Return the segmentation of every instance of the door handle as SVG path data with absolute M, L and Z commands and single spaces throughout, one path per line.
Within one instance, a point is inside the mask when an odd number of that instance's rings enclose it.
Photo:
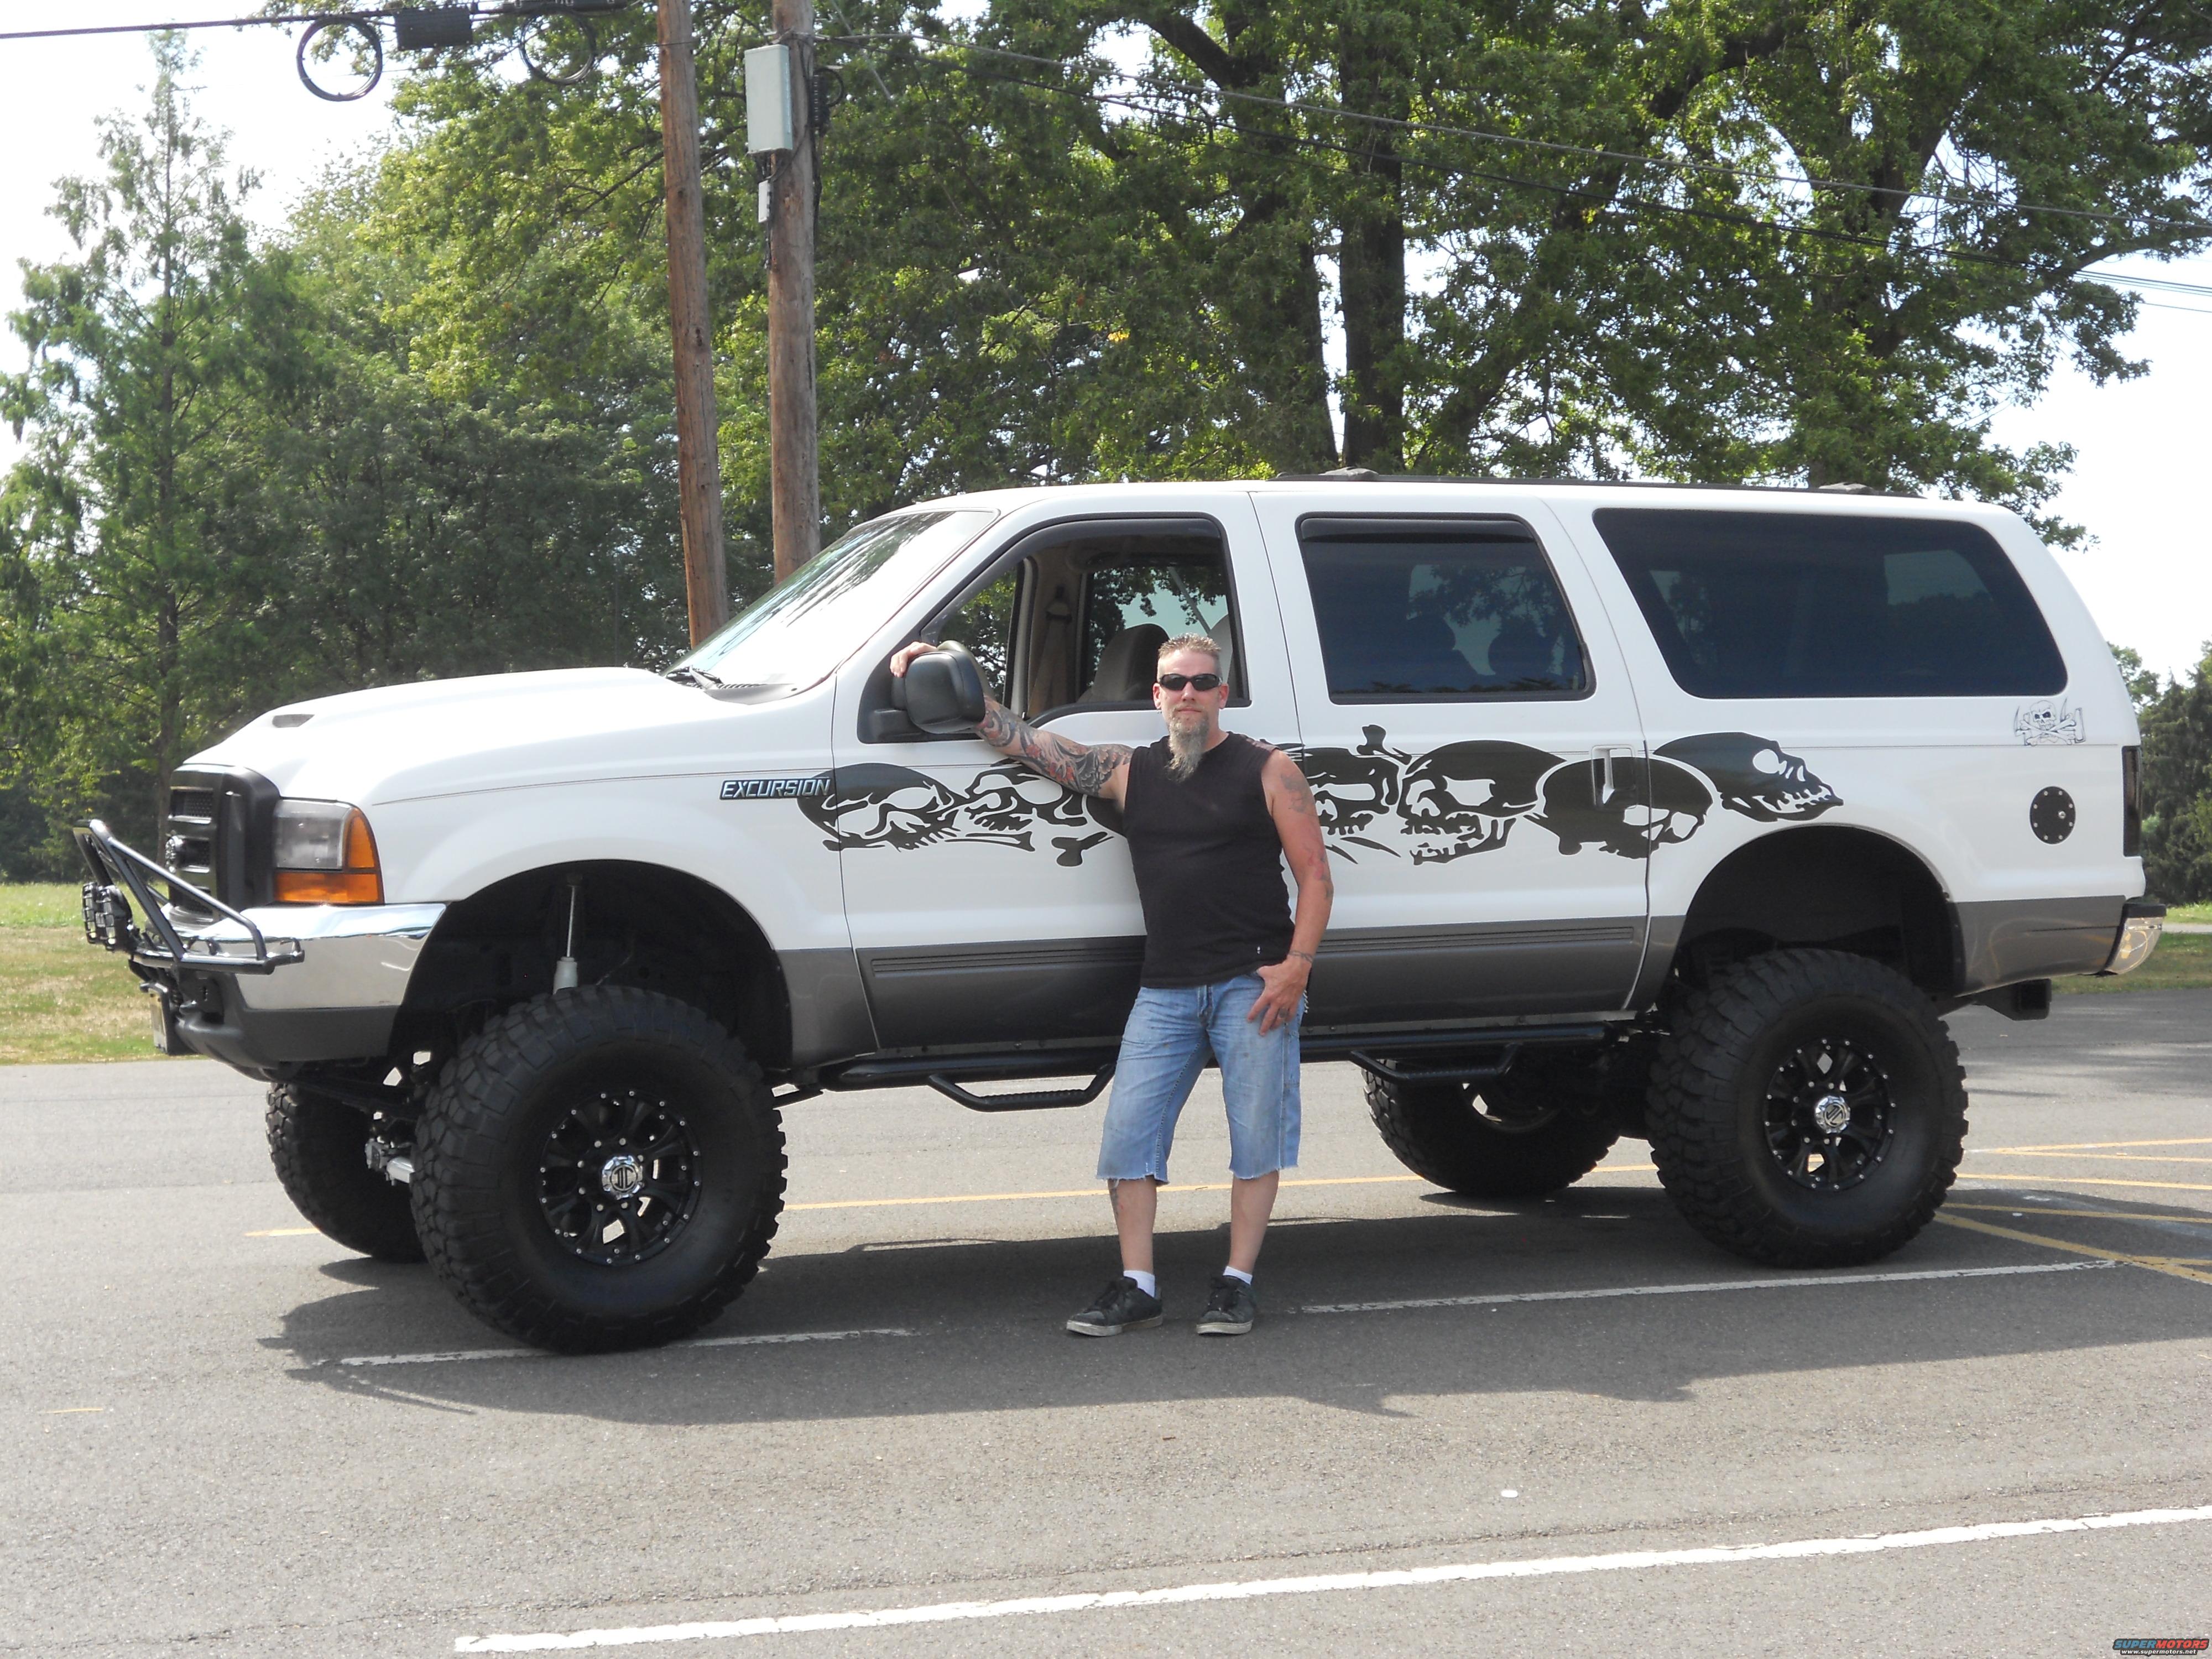
M 1596 805 L 1609 805 L 1617 793 L 1614 763 L 1617 758 L 1634 757 L 1638 751 L 1634 745 L 1595 745 L 1593 750 L 1594 781 L 1597 786 L 1595 792 Z

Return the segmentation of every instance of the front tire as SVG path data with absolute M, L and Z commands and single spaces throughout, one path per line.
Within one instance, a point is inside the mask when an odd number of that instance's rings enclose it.
M 1437 1185 L 1473 1198 L 1540 1197 L 1571 1185 L 1597 1165 L 1619 1136 L 1618 1123 L 1610 1116 L 1584 1109 L 1562 1094 L 1515 1084 L 1511 1072 L 1477 1091 L 1465 1085 L 1391 1083 L 1370 1074 L 1365 1085 L 1370 1114 L 1388 1146 L 1407 1169 Z
M 1876 1261 L 1902 1247 L 1931 1219 L 1954 1179 L 1966 1130 L 1965 1081 L 1956 1049 L 1929 999 L 1896 971 L 1865 957 L 1830 951 L 1788 949 L 1738 963 L 1683 1000 L 1654 1065 L 1650 1108 L 1654 1159 L 1664 1187 L 1686 1219 L 1708 1239 L 1750 1261 L 1787 1267 L 1850 1266 Z
M 410 1212 L 409 1192 L 366 1163 L 370 1122 L 363 1112 L 331 1097 L 295 1085 L 278 1085 L 269 1091 L 264 1122 L 273 1168 L 288 1196 L 310 1224 L 336 1243 L 379 1260 L 412 1263 L 425 1259 Z
M 748 1285 L 770 1246 L 781 1207 L 786 1164 L 780 1118 L 758 1068 L 726 1030 L 701 1011 L 666 996 L 629 988 L 590 987 L 544 995 L 510 1009 L 461 1045 L 442 1073 L 417 1127 L 413 1214 L 433 1267 L 466 1307 L 493 1326 L 535 1346 L 577 1353 L 657 1345 L 684 1336 L 715 1317 Z

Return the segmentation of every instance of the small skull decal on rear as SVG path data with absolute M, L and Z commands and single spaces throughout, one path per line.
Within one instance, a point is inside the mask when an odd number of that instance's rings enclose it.
M 1692 766 L 1714 785 L 1723 805 L 1730 811 L 1764 823 L 1809 820 L 1841 804 L 1841 797 L 1796 757 L 1771 739 L 1745 732 L 1713 732 L 1683 738 L 1660 746 L 1656 753 Z

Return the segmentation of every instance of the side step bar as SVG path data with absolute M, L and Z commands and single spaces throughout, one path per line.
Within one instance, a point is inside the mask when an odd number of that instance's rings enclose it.
M 845 1091 L 896 1086 L 927 1086 L 969 1109 L 988 1112 L 1056 1109 L 1086 1105 L 1098 1097 L 1115 1073 L 1116 1049 L 1097 1048 L 1005 1054 L 865 1057 L 823 1072 L 818 1081 L 822 1090 Z M 1401 1034 L 1322 1033 L 1304 1036 L 1301 1047 L 1304 1062 L 1346 1060 L 1387 1083 L 1403 1085 L 1489 1082 L 1506 1073 L 1525 1046 L 1600 1042 L 1618 1027 L 1613 1024 L 1592 1022 Z M 976 1083 L 1085 1074 L 1091 1074 L 1087 1085 L 986 1095 L 966 1086 Z

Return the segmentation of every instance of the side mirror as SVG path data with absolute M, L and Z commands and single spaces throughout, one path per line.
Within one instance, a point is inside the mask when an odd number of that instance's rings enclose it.
M 957 642 L 949 642 L 912 660 L 904 676 L 892 679 L 892 701 L 921 730 L 939 735 L 969 735 L 984 718 L 986 695 L 980 671 L 966 648 Z

